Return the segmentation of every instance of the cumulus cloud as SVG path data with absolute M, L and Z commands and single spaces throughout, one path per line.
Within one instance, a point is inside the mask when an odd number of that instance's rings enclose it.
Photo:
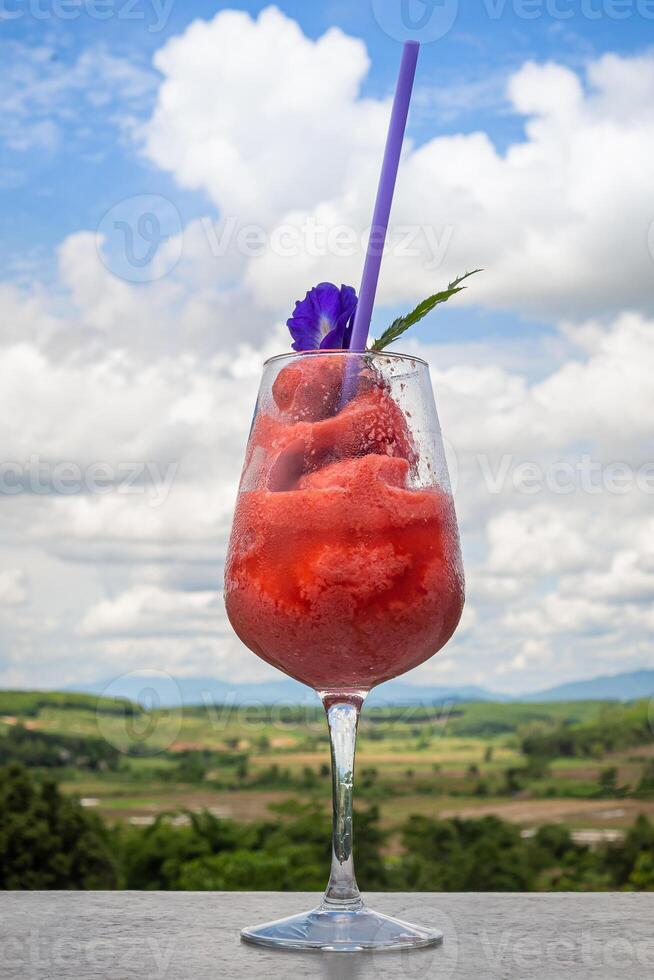
M 254 21 L 248 14 L 231 10 L 220 12 L 211 22 L 195 21 L 182 35 L 169 41 L 155 56 L 155 65 L 164 76 L 153 115 L 145 130 L 145 150 L 154 163 L 173 172 L 182 186 L 206 190 L 220 208 L 234 211 L 248 220 L 265 221 L 281 216 L 289 207 L 311 206 L 317 201 L 340 193 L 359 165 L 381 146 L 386 105 L 358 98 L 359 88 L 370 64 L 364 44 L 333 27 L 315 43 L 304 36 L 297 23 L 270 6 Z
M 206 634 L 214 631 L 218 601 L 217 591 L 199 592 L 184 592 L 168 590 L 151 585 L 135 587 L 112 600 L 104 600 L 88 611 L 79 626 L 79 632 L 83 635 L 127 635 L 170 636 L 178 632 L 185 634 L 196 632 Z
M 485 132 L 440 137 L 407 149 L 393 215 L 396 248 L 386 258 L 380 298 L 386 302 L 408 301 L 474 264 L 489 272 L 474 288 L 474 297 L 490 305 L 541 315 L 585 317 L 630 308 L 652 311 L 653 260 L 648 247 L 648 231 L 654 216 L 654 191 L 642 161 L 654 155 L 654 118 L 650 99 L 654 58 L 606 55 L 588 64 L 584 77 L 561 65 L 528 63 L 510 77 L 506 92 L 509 110 L 524 118 L 525 137 L 500 153 Z M 262 303 L 285 305 L 297 284 L 316 279 L 357 281 L 387 119 L 388 103 L 362 98 L 361 88 L 369 63 L 362 44 L 333 29 L 314 42 L 302 35 L 297 24 L 272 7 L 253 20 L 246 13 L 221 12 L 210 22 L 198 21 L 159 51 L 155 63 L 164 76 L 153 115 L 144 131 L 145 153 L 184 185 L 206 191 L 221 212 L 262 224 L 271 235 L 281 227 L 295 229 L 294 246 L 272 250 L 250 264 L 247 280 Z M 357 244 L 347 247 L 324 244 L 326 232 L 351 231 Z M 317 250 L 306 228 L 323 229 Z M 403 229 L 413 228 L 415 237 L 409 248 Z M 253 53 L 246 62 L 239 53 L 245 49 Z
M 618 459 L 647 451 L 651 429 L 644 406 L 654 403 L 654 379 L 649 369 L 654 353 L 653 321 L 637 314 L 622 314 L 606 327 L 593 323 L 580 324 L 581 343 L 577 342 L 577 331 L 563 327 L 572 344 L 561 352 L 562 361 L 541 379 L 531 384 L 524 373 L 509 371 L 496 365 L 483 366 L 462 364 L 441 370 L 434 364 L 436 389 L 446 393 L 454 411 L 446 407 L 446 420 L 449 439 L 459 449 L 483 451 L 487 447 L 507 453 L 518 452 L 536 457 L 544 450 L 593 443 L 595 453 L 606 459 Z M 484 406 L 474 429 L 470 426 L 464 406 L 478 398 Z
M 68 236 L 58 250 L 59 275 L 71 308 L 63 329 L 52 342 L 70 349 L 70 318 L 75 324 L 74 349 L 84 348 L 93 352 L 93 346 L 123 348 L 148 360 L 165 352 L 175 355 L 181 350 L 202 354 L 215 354 L 231 350 L 248 341 L 259 346 L 271 332 L 272 318 L 254 308 L 247 289 L 238 279 L 239 257 L 233 257 L 237 267 L 232 276 L 226 271 L 230 261 L 212 257 L 212 239 L 199 222 L 192 222 L 181 234 L 181 244 L 170 241 L 159 250 L 153 261 L 153 281 L 133 284 L 113 274 L 110 261 L 105 257 L 103 236 L 84 231 Z M 167 250 L 181 250 L 181 258 L 162 279 L 158 278 L 157 263 L 167 272 Z

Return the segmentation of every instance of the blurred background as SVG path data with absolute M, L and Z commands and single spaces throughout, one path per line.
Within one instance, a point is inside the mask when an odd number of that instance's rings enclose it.
M 654 107 L 653 3 L 643 0 L 522 0 L 233 3 L 168 0 L 11 0 L 0 9 L 3 98 L 0 107 L 0 440 L 0 800 L 0 884 L 4 887 L 321 888 L 329 859 L 327 731 L 314 697 L 245 650 L 228 627 L 221 597 L 223 562 L 240 468 L 263 359 L 290 347 L 285 321 L 307 289 L 322 279 L 358 286 L 402 38 L 424 42 L 374 323 L 375 332 L 465 270 L 483 267 L 466 290 L 404 337 L 400 347 L 429 361 L 447 446 L 464 549 L 468 596 L 462 627 L 439 657 L 376 692 L 364 714 L 359 757 L 358 853 L 361 884 L 368 888 L 435 889 L 654 888 L 654 662 L 654 462 L 651 418 L 654 405 Z

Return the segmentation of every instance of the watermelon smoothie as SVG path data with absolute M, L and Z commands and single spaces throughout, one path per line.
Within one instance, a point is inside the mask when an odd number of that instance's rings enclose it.
M 268 390 L 263 386 L 248 446 L 226 566 L 225 595 L 229 619 L 243 643 L 264 660 L 320 692 L 363 692 L 426 661 L 450 639 L 461 616 L 464 594 L 457 525 L 447 479 L 438 478 L 445 464 L 431 458 L 434 444 L 417 425 L 423 413 L 400 407 L 419 376 L 426 374 L 428 392 L 433 404 L 426 366 L 414 358 L 410 372 L 392 356 L 359 358 L 355 379 L 346 377 L 348 354 L 324 353 L 283 357 Z M 354 395 L 343 403 L 348 384 Z

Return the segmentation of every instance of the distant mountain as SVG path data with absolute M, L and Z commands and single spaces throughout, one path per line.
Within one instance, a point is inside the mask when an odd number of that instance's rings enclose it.
M 108 680 L 75 686 L 69 690 L 113 697 L 122 697 L 141 702 L 158 704 L 163 707 L 188 706 L 211 704 L 283 703 L 288 704 L 319 703 L 316 695 L 307 687 L 291 679 L 253 683 L 232 683 L 212 678 L 172 678 L 162 674 L 148 674 L 128 675 L 113 681 Z M 437 686 L 418 686 L 392 680 L 371 692 L 368 703 L 372 705 L 434 703 L 454 701 L 507 701 L 507 696 L 472 686 L 451 687 Z
M 634 672 L 600 676 L 590 679 L 571 682 L 522 696 L 519 700 L 534 702 L 587 700 L 632 700 L 651 697 L 654 693 L 654 670 L 643 670 Z
M 233 683 L 212 678 L 173 678 L 163 673 L 148 675 L 144 673 L 125 675 L 121 678 L 70 687 L 71 691 L 116 697 L 123 697 L 153 706 L 174 707 L 181 705 L 224 704 L 241 705 L 249 703 L 270 704 L 318 704 L 318 698 L 310 689 L 292 679 L 247 683 Z M 371 705 L 428 704 L 457 701 L 540 702 L 586 700 L 632 700 L 654 696 L 654 671 L 643 670 L 635 672 L 604 676 L 568 683 L 540 691 L 513 696 L 473 686 L 423 686 L 392 680 L 373 690 L 367 703 Z
M 501 702 L 511 700 L 507 695 L 474 686 L 422 686 L 391 680 L 372 691 L 367 701 L 370 705 L 433 703 L 456 701 L 484 701 Z
M 122 697 L 150 704 L 154 692 L 154 700 L 162 707 L 191 706 L 207 704 L 287 703 L 296 704 L 319 702 L 317 697 L 310 689 L 291 679 L 253 683 L 232 683 L 212 678 L 175 678 L 162 674 L 139 673 L 129 674 L 114 680 L 99 681 L 86 685 L 76 685 L 73 690 L 87 693 L 104 694 L 116 698 Z

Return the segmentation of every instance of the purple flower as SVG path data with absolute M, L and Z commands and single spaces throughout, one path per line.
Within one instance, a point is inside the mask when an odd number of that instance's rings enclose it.
M 332 283 L 320 283 L 308 292 L 304 300 L 297 301 L 292 317 L 286 322 L 294 340 L 292 347 L 295 351 L 323 349 L 345 349 L 349 347 L 352 325 L 357 303 L 357 296 L 353 287 L 342 285 L 340 289 Z

